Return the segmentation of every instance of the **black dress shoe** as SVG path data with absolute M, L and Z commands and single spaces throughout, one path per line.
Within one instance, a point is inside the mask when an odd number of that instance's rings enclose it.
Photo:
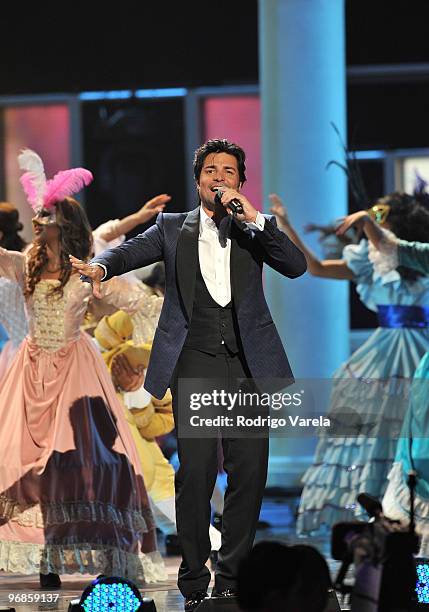
M 52 573 L 44 574 L 40 573 L 39 575 L 41 588 L 54 589 L 61 588 L 61 582 L 60 578 L 58 574 Z
M 216 598 L 228 598 L 237 597 L 237 590 L 233 588 L 228 588 L 221 591 L 217 591 L 214 587 L 211 594 L 211 597 Z
M 193 612 L 197 607 L 204 599 L 208 597 L 208 593 L 205 591 L 196 591 L 188 595 L 185 600 L 184 607 L 185 612 Z

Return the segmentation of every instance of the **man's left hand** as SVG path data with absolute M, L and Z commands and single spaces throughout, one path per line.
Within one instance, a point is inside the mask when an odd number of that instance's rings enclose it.
M 241 193 L 235 190 L 230 188 L 226 188 L 223 192 L 221 199 L 223 205 L 227 211 L 229 215 L 232 215 L 238 220 L 242 222 L 255 222 L 257 215 L 258 211 L 254 208 L 247 198 Z M 241 204 L 243 208 L 243 214 L 237 214 L 233 215 L 233 213 L 227 206 L 231 200 L 238 200 Z

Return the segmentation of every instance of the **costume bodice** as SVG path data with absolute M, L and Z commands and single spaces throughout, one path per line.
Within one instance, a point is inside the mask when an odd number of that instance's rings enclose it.
M 380 266 L 375 266 L 371 260 L 367 240 L 362 240 L 360 244 L 346 246 L 343 251 L 343 257 L 353 274 L 359 296 L 364 305 L 371 310 L 376 311 L 379 305 L 425 306 L 429 303 L 429 276 L 421 276 L 413 281 L 402 278 L 397 270 L 387 268 L 383 271 Z
M 83 321 L 91 295 L 91 289 L 89 285 L 81 282 L 78 275 L 72 275 L 63 289 L 62 296 L 53 292 L 54 288 L 59 285 L 59 280 L 45 279 L 38 282 L 33 294 L 27 301 L 27 310 L 29 323 L 30 337 L 39 347 L 49 351 L 54 351 L 78 338 L 80 333 L 80 327 Z
M 63 288 L 62 294 L 53 293 L 53 289 L 58 286 L 60 281 L 53 279 L 43 279 L 37 283 L 33 294 L 26 298 L 26 308 L 30 339 L 38 346 L 48 351 L 55 351 L 79 338 L 81 326 L 90 302 L 93 298 L 90 284 L 81 281 L 78 274 L 73 274 Z M 155 327 L 162 299 L 150 294 L 143 284 L 137 285 L 132 285 L 124 279 L 116 277 L 102 284 L 102 303 L 113 306 L 117 309 L 121 309 L 131 315 L 139 312 L 144 319 L 149 318 Z M 25 256 L 20 253 L 10 251 L 0 248 L 0 277 L 7 278 L 19 286 L 23 292 L 25 281 Z M 140 321 L 140 327 L 144 321 Z

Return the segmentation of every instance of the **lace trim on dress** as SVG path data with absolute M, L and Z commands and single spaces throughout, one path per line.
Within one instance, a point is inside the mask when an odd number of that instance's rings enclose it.
M 81 522 L 93 522 L 112 523 L 136 533 L 146 532 L 154 526 L 151 512 L 149 508 L 143 508 L 141 512 L 118 508 L 112 505 L 100 502 L 93 502 L 85 501 L 66 503 L 59 503 L 27 505 L 20 504 L 15 500 L 9 499 L 3 493 L 0 497 L 0 517 L 9 520 L 15 521 L 20 525 L 27 527 L 34 527 L 42 528 L 47 525 L 54 525 Z
M 400 275 L 396 271 L 399 264 L 398 247 L 399 240 L 392 231 L 383 229 L 383 238 L 379 243 L 377 248 L 369 241 L 368 253 L 368 257 L 373 265 L 375 278 L 384 278 L 388 276 L 388 280 L 400 280 Z M 394 272 L 399 278 L 393 278 Z
M 83 542 L 72 545 L 47 545 L 31 544 L 13 541 L 0 541 L 0 570 L 13 573 L 28 574 L 53 572 L 61 575 L 77 573 L 96 575 L 102 573 L 108 575 L 115 575 L 130 579 L 139 583 L 152 583 L 165 581 L 168 577 L 160 554 L 156 551 L 149 553 L 134 554 L 120 550 L 116 547 L 103 545 L 96 545 Z

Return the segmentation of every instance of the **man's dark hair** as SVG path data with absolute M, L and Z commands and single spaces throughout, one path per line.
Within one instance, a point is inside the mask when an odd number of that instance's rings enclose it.
M 234 156 L 237 160 L 240 184 L 243 184 L 246 180 L 245 152 L 241 147 L 234 143 L 230 142 L 225 139 L 210 139 L 195 151 L 194 160 L 194 176 L 197 183 L 199 182 L 200 176 L 204 161 L 208 154 L 215 153 L 226 153 Z

